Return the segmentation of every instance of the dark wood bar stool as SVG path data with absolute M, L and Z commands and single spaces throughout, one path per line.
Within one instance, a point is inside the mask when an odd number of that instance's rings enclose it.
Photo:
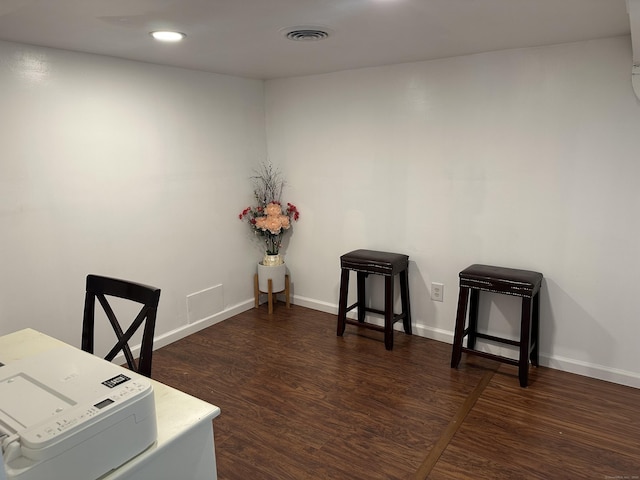
M 539 272 L 484 265 L 474 264 L 459 273 L 460 288 L 451 362 L 451 367 L 456 368 L 460 361 L 462 352 L 477 355 L 513 365 L 518 366 L 520 386 L 526 387 L 528 383 L 529 359 L 533 365 L 538 366 L 539 320 L 539 296 L 543 275 Z M 491 292 L 522 297 L 520 341 L 516 341 L 477 332 L 477 323 L 479 307 L 479 295 L 481 291 Z M 476 339 L 483 339 L 519 347 L 519 359 L 517 360 L 481 351 L 475 349 Z M 469 326 L 465 330 L 467 306 L 469 302 Z M 463 347 L 463 339 L 467 335 L 467 347 Z
M 375 330 L 384 332 L 384 338 L 385 348 L 390 351 L 393 347 L 393 324 L 402 319 L 405 333 L 411 335 L 411 322 L 408 277 L 408 255 L 360 249 L 341 256 L 341 278 L 337 330 L 337 336 L 343 336 L 346 324 L 351 324 Z M 365 279 L 370 274 L 383 275 L 385 283 L 385 294 L 384 311 L 366 307 Z M 352 270 L 357 272 L 357 302 L 347 307 L 349 276 Z M 401 294 L 402 313 L 394 315 L 394 277 L 397 273 L 399 275 Z M 375 325 L 364 321 L 367 312 L 384 315 L 384 326 Z M 346 314 L 356 307 L 358 308 L 358 319 L 354 320 L 347 318 Z

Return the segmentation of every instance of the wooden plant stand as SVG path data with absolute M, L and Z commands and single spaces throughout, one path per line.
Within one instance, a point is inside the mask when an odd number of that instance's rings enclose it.
M 287 308 L 290 308 L 290 289 L 289 274 L 285 275 L 285 289 L 281 291 L 277 292 L 272 292 L 272 286 L 273 282 L 269 277 L 268 282 L 268 291 L 264 292 L 259 290 L 259 284 L 258 275 L 257 272 L 254 276 L 254 288 L 255 308 L 259 308 L 259 297 L 260 293 L 266 293 L 268 296 L 268 313 L 271 314 L 273 313 L 273 306 L 274 302 L 277 298 L 277 293 L 284 293 Z

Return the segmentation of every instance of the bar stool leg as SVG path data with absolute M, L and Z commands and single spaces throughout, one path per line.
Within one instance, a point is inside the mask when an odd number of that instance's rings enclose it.
M 523 297 L 522 302 L 521 339 L 520 337 L 519 369 L 519 379 L 521 387 L 527 387 L 528 383 L 529 356 L 531 337 L 532 300 L 531 298 Z
M 358 322 L 362 323 L 365 321 L 366 311 L 366 285 L 365 281 L 367 274 L 363 272 L 357 272 L 357 288 L 358 318 Z
M 406 334 L 411 335 L 412 331 L 409 295 L 408 270 L 404 269 L 400 274 L 401 299 L 402 307 L 402 312 L 404 316 L 403 320 L 403 324 L 404 330 Z
M 470 289 L 466 287 L 460 287 L 457 313 L 451 361 L 451 367 L 456 368 L 461 360 L 463 336 L 464 336 L 464 329 L 466 321 L 466 315 Z
M 384 335 L 385 348 L 388 350 L 393 350 L 393 333 L 394 307 L 393 303 L 394 295 L 394 278 L 390 275 L 385 275 L 385 306 Z
M 342 269 L 341 274 L 340 290 L 339 301 L 338 316 L 337 327 L 337 336 L 341 336 L 344 334 L 346 323 L 345 324 L 346 317 L 347 299 L 348 295 L 349 277 L 349 269 Z
M 479 309 L 479 304 L 480 290 L 476 289 L 471 289 L 470 294 L 469 324 L 467 343 L 467 347 L 471 349 L 475 348 L 477 328 L 478 315 Z
M 530 357 L 531 362 L 535 367 L 539 366 L 539 292 L 534 296 L 533 303 L 532 330 L 531 336 L 532 340 L 533 346 L 531 350 Z

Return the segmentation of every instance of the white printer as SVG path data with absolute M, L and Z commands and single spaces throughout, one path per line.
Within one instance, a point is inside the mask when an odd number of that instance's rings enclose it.
M 7 480 L 95 479 L 120 466 L 152 445 L 157 437 L 155 406 L 152 383 L 145 377 L 70 346 L 64 346 L 0 366 L 0 443 Z

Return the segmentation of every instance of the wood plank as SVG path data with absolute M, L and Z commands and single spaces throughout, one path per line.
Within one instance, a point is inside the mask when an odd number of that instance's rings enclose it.
M 453 437 L 465 420 L 467 416 L 478 400 L 493 377 L 494 371 L 487 371 L 480 380 L 480 381 L 458 410 L 441 435 L 438 440 L 433 446 L 415 474 L 415 480 L 423 480 L 427 478 L 436 464 L 438 460 L 451 441 Z
M 409 479 L 428 474 L 428 479 L 598 478 L 640 475 L 640 420 L 637 414 L 640 390 L 540 367 L 531 369 L 529 388 L 519 388 L 517 368 L 464 353 L 458 369 L 450 369 L 451 345 L 395 331 L 394 350 L 384 350 L 383 333 L 348 325 L 344 337 L 336 337 L 336 316 L 294 305 L 289 310 L 280 305 L 268 316 L 267 305 L 242 313 L 154 352 L 153 378 L 220 407 L 223 414 L 214 421 L 219 480 L 272 479 Z

